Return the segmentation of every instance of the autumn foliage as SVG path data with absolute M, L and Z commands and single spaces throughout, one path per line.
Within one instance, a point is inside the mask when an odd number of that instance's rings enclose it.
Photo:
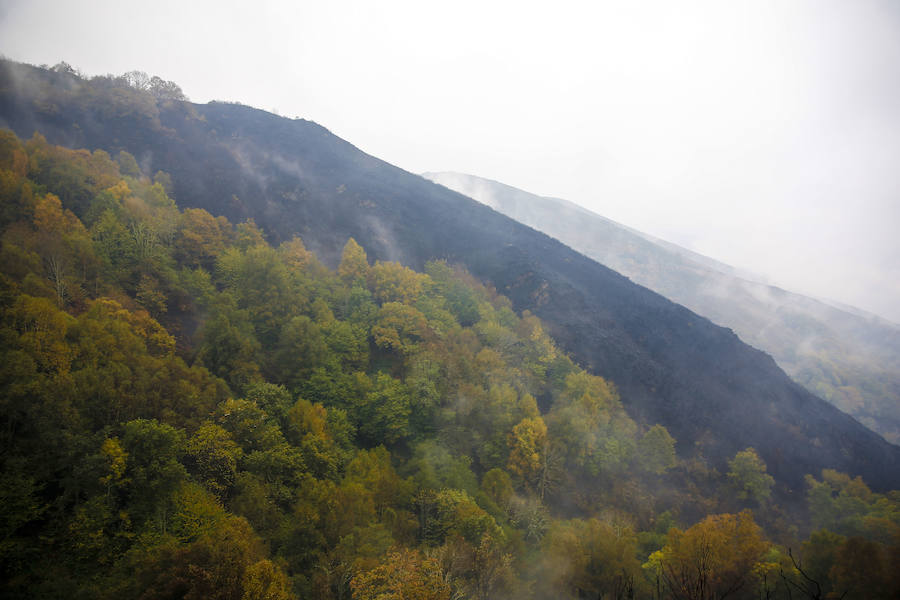
M 862 481 L 831 471 L 809 478 L 809 523 L 801 534 L 778 504 L 778 491 L 753 448 L 742 451 L 726 464 L 714 464 L 699 448 L 680 449 L 663 426 L 635 421 L 612 383 L 579 367 L 560 351 L 535 315 L 515 313 L 510 301 L 451 263 L 431 261 L 422 273 L 396 263 L 375 261 L 351 238 L 338 265 L 323 265 L 297 236 L 274 249 L 254 222 L 235 224 L 200 209 L 179 209 L 167 193 L 167 174 L 143 174 L 133 156 L 63 149 L 37 136 L 25 143 L 5 131 L 0 134 L 0 448 L 0 593 L 3 597 L 288 599 L 405 599 L 587 597 L 755 598 L 760 591 L 782 595 L 801 574 L 786 558 L 785 541 L 809 557 L 807 572 L 836 592 L 859 585 L 857 573 L 865 573 L 875 594 L 894 593 L 890 574 L 900 523 L 897 494 L 874 494 Z

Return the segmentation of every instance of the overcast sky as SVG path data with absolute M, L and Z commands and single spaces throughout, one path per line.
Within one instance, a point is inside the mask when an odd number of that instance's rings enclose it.
M 324 0 L 313 2 L 92 1 L 0 0 L 0 51 L 10 58 L 36 64 L 66 61 L 89 75 L 141 70 L 178 82 L 193 101 L 230 100 L 316 121 L 366 151 L 412 172 L 454 170 L 490 178 L 539 194 L 567 198 L 612 219 L 764 276 L 787 289 L 852 304 L 900 322 L 900 17 L 900 2 L 859 0 L 593 2 Z

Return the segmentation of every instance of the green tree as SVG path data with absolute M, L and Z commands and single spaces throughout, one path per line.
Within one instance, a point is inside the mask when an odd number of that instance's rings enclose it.
M 334 357 L 344 369 L 354 370 L 363 369 L 369 364 L 369 349 L 368 332 L 364 326 L 344 321 L 333 319 L 320 326 L 329 355 Z
M 771 489 L 774 484 L 774 479 L 766 473 L 766 465 L 752 447 L 745 450 L 738 452 L 733 459 L 729 461 L 729 471 L 727 475 L 729 481 L 736 490 L 738 498 L 745 500 L 751 500 L 761 505 L 771 496 Z
M 639 469 L 649 473 L 661 474 L 674 466 L 676 462 L 675 453 L 675 441 L 663 425 L 653 425 L 638 442 L 637 449 Z
M 218 257 L 216 268 L 217 279 L 225 285 L 236 302 L 238 309 L 246 311 L 254 327 L 256 338 L 266 347 L 275 346 L 287 320 L 308 308 L 308 300 L 293 286 L 288 268 L 281 260 L 276 251 L 265 245 L 251 245 L 244 251 L 231 247 Z
M 272 380 L 284 384 L 291 390 L 298 390 L 302 382 L 308 378 L 312 371 L 327 364 L 331 358 L 321 328 L 305 315 L 300 315 L 289 320 L 282 330 L 275 348 L 272 364 L 269 370 Z
M 437 290 L 445 300 L 445 304 L 460 324 L 467 327 L 472 325 L 479 320 L 478 305 L 475 292 L 471 286 L 466 284 L 462 279 L 465 275 L 460 269 L 455 270 L 443 261 L 427 262 L 425 269 Z
M 233 399 L 229 398 L 218 406 L 215 412 L 217 423 L 230 433 L 245 453 L 261 450 L 267 450 L 279 445 L 284 441 L 282 433 L 277 424 L 256 402 L 244 399 Z
M 265 382 L 260 382 L 247 385 L 244 390 L 244 399 L 253 402 L 268 415 L 276 419 L 282 428 L 286 432 L 287 417 L 289 412 L 294 405 L 294 400 L 291 394 L 284 386 Z
M 344 451 L 334 442 L 328 422 L 328 411 L 319 403 L 314 404 L 300 398 L 295 403 L 286 416 L 285 435 L 292 444 L 300 449 L 305 463 L 316 477 L 323 478 L 336 479 L 344 461 Z
M 394 444 L 410 436 L 409 422 L 411 404 L 408 390 L 401 381 L 383 373 L 377 373 L 372 382 L 372 387 L 366 394 L 362 404 L 358 408 L 357 430 L 360 442 L 369 447 L 381 444 Z
M 134 156 L 123 150 L 116 155 L 116 160 L 120 173 L 134 178 L 140 178 L 142 175 L 140 168 Z
M 463 490 L 473 495 L 479 490 L 477 479 L 471 469 L 471 459 L 467 456 L 455 456 L 447 447 L 432 440 L 427 440 L 417 444 L 414 448 L 412 457 L 407 464 L 407 468 L 418 488 L 438 490 L 449 488 Z
M 132 553 L 122 567 L 120 587 L 109 590 L 109 597 L 138 597 L 152 600 L 174 598 L 206 598 L 216 600 L 241 600 L 245 598 L 289 598 L 284 589 L 284 576 L 273 563 L 265 564 L 263 545 L 246 520 L 231 516 L 207 534 L 186 545 L 171 542 Z
M 514 494 L 511 478 L 505 471 L 499 468 L 493 468 L 486 472 L 482 478 L 481 485 L 481 489 L 498 507 L 505 508 Z
M 239 391 L 254 383 L 262 381 L 262 376 L 259 363 L 262 359 L 262 346 L 256 336 L 248 311 L 237 309 L 234 305 L 217 306 L 200 328 L 200 345 L 197 360 L 216 375 L 223 378 L 232 390 Z
M 616 479 L 622 479 L 633 464 L 635 445 L 636 425 L 625 412 L 614 387 L 603 379 L 579 370 L 566 375 L 563 387 L 547 417 L 548 426 L 554 439 L 567 440 L 565 455 L 567 463 L 594 479 L 601 475 L 609 485 Z
M 197 479 L 212 493 L 221 499 L 233 487 L 237 473 L 237 466 L 242 454 L 242 450 L 234 441 L 229 433 L 220 426 L 210 423 L 205 423 L 188 440 L 185 447 L 188 467 Z
M 858 536 L 865 533 L 865 520 L 875 498 L 873 494 L 860 477 L 852 478 L 845 474 L 826 468 L 822 473 L 822 482 L 807 474 L 806 481 L 809 487 L 807 498 L 814 526 L 827 529 L 846 536 Z
M 182 432 L 168 425 L 152 420 L 138 419 L 125 424 L 122 439 L 122 446 L 127 455 L 125 475 L 129 481 L 128 488 L 128 503 L 133 509 L 135 516 L 139 518 L 153 517 L 156 525 L 162 532 L 166 531 L 172 508 L 172 495 L 188 475 L 179 460 L 182 456 L 184 440 Z
M 420 490 L 412 500 L 417 513 L 419 529 L 418 535 L 419 539 L 433 546 L 438 546 L 455 537 L 463 538 L 468 544 L 477 545 L 486 533 L 498 537 L 503 535 L 495 520 L 464 491 L 452 489 L 444 489 L 439 491 Z

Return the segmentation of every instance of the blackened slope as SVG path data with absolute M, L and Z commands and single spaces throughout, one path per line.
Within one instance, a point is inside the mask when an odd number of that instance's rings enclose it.
M 280 239 L 297 233 L 327 261 L 333 264 L 346 238 L 353 235 L 375 258 L 399 260 L 417 267 L 432 257 L 464 263 L 475 275 L 490 281 L 513 300 L 517 310 L 530 309 L 544 319 L 561 345 L 586 367 L 616 382 L 635 416 L 667 425 L 685 449 L 703 438 L 708 454 L 721 461 L 747 446 L 756 446 L 778 480 L 799 489 L 803 475 L 831 467 L 866 478 L 876 489 L 900 488 L 900 450 L 795 384 L 767 356 L 743 344 L 730 330 L 723 329 L 545 236 L 467 198 L 369 156 L 312 123 L 285 119 L 246 107 L 222 104 L 194 106 L 172 103 L 158 105 L 157 119 L 149 118 L 122 116 L 104 116 L 104 96 L 94 92 L 92 102 L 58 101 L 52 119 L 35 113 L 33 99 L 22 95 L 29 87 L 0 80 L 0 117 L 21 136 L 39 128 L 50 141 L 115 151 L 123 148 L 134 154 L 149 171 L 166 170 L 176 179 L 176 198 L 183 206 L 201 206 L 235 220 L 251 215 Z
M 824 398 L 894 443 L 900 442 L 900 327 L 852 309 L 847 311 L 743 277 L 731 267 L 615 223 L 564 200 L 542 197 L 490 180 L 458 173 L 431 173 L 423 176 L 473 198 L 516 220 L 544 232 L 576 250 L 722 326 L 733 329 L 743 341 L 770 354 L 792 378 L 814 394 Z

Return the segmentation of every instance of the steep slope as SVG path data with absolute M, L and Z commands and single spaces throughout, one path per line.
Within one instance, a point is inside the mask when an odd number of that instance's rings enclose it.
M 530 310 L 542 318 L 562 346 L 585 367 L 615 382 L 634 417 L 667 425 L 686 454 L 701 440 L 705 454 L 717 465 L 747 446 L 757 447 L 777 480 L 800 491 L 804 474 L 832 468 L 864 477 L 875 489 L 900 488 L 900 450 L 789 379 L 768 356 L 742 343 L 733 333 L 640 286 L 557 241 L 464 196 L 367 155 L 312 122 L 286 119 L 244 106 L 217 103 L 195 105 L 169 100 L 147 101 L 146 94 L 123 88 L 110 79 L 86 81 L 26 66 L 2 63 L 0 70 L 0 124 L 26 137 L 39 130 L 52 142 L 116 152 L 124 148 L 137 157 L 146 172 L 164 170 L 172 175 L 175 200 L 182 206 L 199 206 L 237 221 L 252 216 L 277 241 L 298 233 L 323 260 L 334 264 L 346 239 L 352 236 L 369 250 L 370 257 L 397 260 L 418 268 L 431 257 L 458 262 L 511 298 L 516 310 Z
M 637 282 L 734 331 L 748 343 L 771 354 L 779 364 L 795 380 L 893 442 L 900 442 L 900 327 L 862 311 L 843 310 L 816 300 L 748 279 L 729 266 L 636 231 L 560 199 L 540 197 L 494 181 L 460 173 L 426 173 L 428 179 L 480 201 L 502 213 L 551 236 Z

